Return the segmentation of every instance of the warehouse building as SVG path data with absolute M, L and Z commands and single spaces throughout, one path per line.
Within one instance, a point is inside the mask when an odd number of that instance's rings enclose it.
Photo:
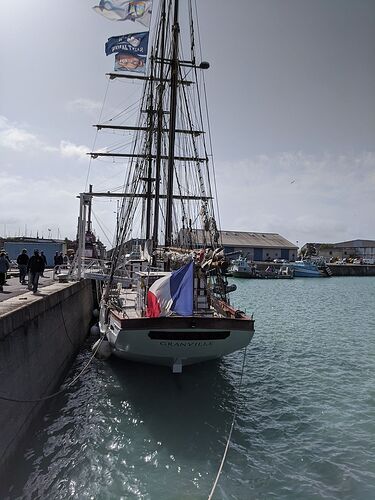
M 219 241 L 224 248 L 226 253 L 239 252 L 249 260 L 256 261 L 264 261 L 278 259 L 284 259 L 289 261 L 293 261 L 297 259 L 298 247 L 277 233 L 265 233 L 234 231 L 219 231 Z M 202 230 L 197 229 L 193 231 L 192 237 L 194 246 L 198 248 L 202 246 L 204 242 L 204 237 L 206 233 Z M 186 238 L 190 236 L 186 229 L 180 231 L 179 237 L 182 244 L 181 239 L 185 239 L 185 243 L 187 242 Z
M 15 238 L 0 238 L 0 248 L 7 252 L 11 260 L 16 260 L 18 256 L 24 248 L 27 250 L 29 257 L 32 255 L 35 249 L 43 251 L 46 257 L 48 266 L 54 266 L 54 256 L 56 252 L 60 253 L 61 252 L 65 255 L 67 251 L 67 247 L 66 240 L 62 240 L 38 238 L 17 237 Z
M 307 243 L 301 248 L 301 254 L 315 247 L 316 255 L 324 258 L 327 260 L 335 258 L 341 259 L 350 258 L 375 259 L 375 240 L 367 240 L 358 239 L 354 240 L 336 243 Z

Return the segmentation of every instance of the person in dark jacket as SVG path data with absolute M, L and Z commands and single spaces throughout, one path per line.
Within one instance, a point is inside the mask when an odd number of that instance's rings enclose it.
M 27 267 L 29 260 L 26 249 L 23 249 L 21 253 L 18 255 L 17 260 L 18 267 L 19 271 L 19 280 L 21 284 L 26 284 L 25 279 L 27 272 Z
M 6 274 L 10 266 L 8 260 L 6 259 L 6 255 L 4 251 L 0 252 L 0 292 L 3 292 L 3 287 L 5 283 L 6 279 Z
M 59 252 L 56 252 L 54 256 L 54 266 L 56 274 L 60 272 L 61 272 L 59 267 L 60 263 Z
M 29 279 L 28 288 L 33 291 L 33 294 L 37 292 L 39 277 L 43 273 L 44 269 L 44 262 L 43 258 L 39 255 L 39 250 L 34 250 L 34 254 L 29 260 L 27 269 L 29 274 Z
M 59 252 L 55 252 L 54 259 L 54 265 L 57 266 L 59 265 Z
M 44 262 L 44 269 L 47 267 L 47 259 L 43 251 L 41 251 L 40 254 Z M 44 271 L 43 269 L 43 274 L 42 272 L 41 276 L 44 277 Z
M 8 254 L 9 253 L 5 252 L 5 257 L 9 265 L 8 271 L 12 266 L 10 265 L 12 264 Z M 5 283 L 7 280 L 7 273 L 5 276 Z

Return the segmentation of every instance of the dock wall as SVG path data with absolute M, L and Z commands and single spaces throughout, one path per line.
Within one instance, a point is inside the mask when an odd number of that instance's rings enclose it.
M 375 276 L 375 265 L 346 264 L 341 265 L 337 264 L 328 264 L 333 276 Z
M 23 400 L 35 400 L 48 395 L 57 390 L 61 381 L 88 332 L 93 308 L 93 298 L 91 280 L 72 283 L 57 283 L 42 289 L 42 297 L 31 294 L 13 298 L 1 303 L 0 318 L 0 396 Z M 4 471 L 18 448 L 27 445 L 27 436 L 41 412 L 44 402 L 32 402 L 24 403 L 7 401 L 0 398 L 0 470 Z
M 331 271 L 333 277 L 334 276 L 375 276 L 375 265 L 348 264 L 331 264 L 327 264 L 327 265 Z M 283 264 L 267 263 L 262 263 L 256 263 L 258 270 L 263 271 L 270 265 L 273 265 L 278 270 Z M 285 265 L 288 266 L 287 262 Z

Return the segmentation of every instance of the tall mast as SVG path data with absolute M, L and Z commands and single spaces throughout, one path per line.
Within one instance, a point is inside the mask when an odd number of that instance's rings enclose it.
M 152 181 L 153 183 L 152 174 L 152 147 L 154 114 L 153 111 L 153 95 L 154 73 L 154 60 L 152 56 L 151 61 L 150 84 L 150 91 L 148 111 L 149 111 L 149 121 L 148 126 L 149 130 L 149 134 L 148 138 L 149 142 L 148 148 L 149 152 L 147 163 L 147 173 L 146 178 L 147 186 L 146 213 L 146 240 L 150 238 L 151 232 L 151 216 L 152 194 Z
M 179 0 L 175 0 L 174 7 L 174 18 L 172 30 L 172 49 L 171 72 L 171 83 L 170 106 L 169 140 L 168 164 L 167 169 L 167 189 L 166 193 L 167 197 L 165 233 L 165 246 L 170 246 L 172 243 L 172 219 L 173 197 L 174 164 L 175 148 L 175 136 L 177 103 L 178 81 L 179 62 L 178 60 L 179 38 L 179 30 L 178 16 Z
M 160 60 L 158 94 L 157 121 L 156 159 L 155 170 L 155 190 L 154 213 L 153 238 L 153 243 L 156 248 L 158 242 L 159 220 L 159 213 L 161 170 L 162 143 L 163 127 L 163 104 L 164 82 L 165 43 L 166 17 L 166 0 L 163 0 L 162 4 L 161 21 L 161 40 L 160 45 L 161 47 Z

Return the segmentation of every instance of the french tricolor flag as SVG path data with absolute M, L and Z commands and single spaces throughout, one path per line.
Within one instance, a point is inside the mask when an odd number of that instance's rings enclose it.
M 149 289 L 147 296 L 147 317 L 151 317 L 168 316 L 173 313 L 183 316 L 188 316 L 192 315 L 193 309 L 193 292 L 194 264 L 192 260 L 191 262 L 179 269 L 166 276 L 155 281 Z

